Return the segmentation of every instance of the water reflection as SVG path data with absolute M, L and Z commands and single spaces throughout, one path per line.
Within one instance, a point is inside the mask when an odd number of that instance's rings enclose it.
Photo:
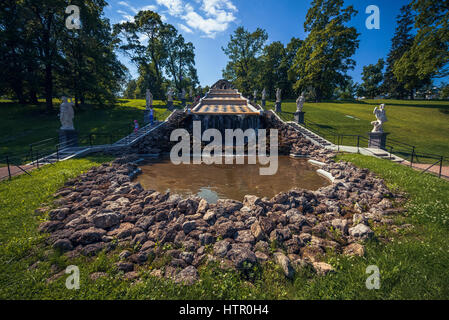
M 279 159 L 279 168 L 277 174 L 272 176 L 259 176 L 259 165 L 205 165 L 174 165 L 168 160 L 151 163 L 141 166 L 143 172 L 138 179 L 145 189 L 152 189 L 161 192 L 169 191 L 184 196 L 197 195 L 205 199 L 210 203 L 216 203 L 218 199 L 234 199 L 241 202 L 246 194 L 271 197 L 280 192 L 284 192 L 296 187 L 313 190 L 328 185 L 328 181 L 316 173 L 316 168 L 303 159 L 294 159 L 282 155 Z

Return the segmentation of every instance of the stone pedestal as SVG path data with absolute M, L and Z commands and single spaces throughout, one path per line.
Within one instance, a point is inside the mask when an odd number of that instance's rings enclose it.
M 370 132 L 369 135 L 369 140 L 368 147 L 371 148 L 377 148 L 385 150 L 386 142 L 388 133 L 382 132 Z
M 167 101 L 167 108 L 168 110 L 172 110 L 173 108 L 173 101 Z
M 76 130 L 72 130 L 60 129 L 59 132 L 59 136 L 60 148 L 73 147 L 77 147 L 78 145 L 78 138 Z
M 275 112 L 277 113 L 282 112 L 281 105 L 282 107 L 282 102 L 276 102 L 275 107 Z
M 295 122 L 297 122 L 299 124 L 304 124 L 304 118 L 305 112 L 295 112 L 294 116 Z
M 262 100 L 262 107 L 266 107 L 266 100 Z

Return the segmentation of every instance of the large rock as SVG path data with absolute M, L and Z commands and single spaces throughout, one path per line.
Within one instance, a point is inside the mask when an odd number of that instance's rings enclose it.
M 324 262 L 313 262 L 313 264 L 312 264 L 314 269 L 318 275 L 326 275 L 330 273 L 335 271 L 333 267 L 330 265 Z
M 246 243 L 250 243 L 254 244 L 255 242 L 255 237 L 252 235 L 250 230 L 241 230 L 236 232 L 234 238 L 236 242 Z
M 101 229 L 91 227 L 91 228 L 80 230 L 73 233 L 70 237 L 70 241 L 73 243 L 77 244 L 86 245 L 97 242 L 101 241 L 102 237 L 105 233 L 105 231 Z
M 252 195 L 245 195 L 243 202 L 243 205 L 247 207 L 251 207 L 256 205 L 260 205 L 262 202 L 260 198 L 256 196 Z
M 69 251 L 73 249 L 72 243 L 67 239 L 58 239 L 53 245 L 54 248 L 63 251 Z
M 236 229 L 231 221 L 223 223 L 215 226 L 217 235 L 222 237 L 223 238 L 233 238 L 235 233 L 236 233 Z
M 277 252 L 273 254 L 276 262 L 281 268 L 283 272 L 287 278 L 292 279 L 294 275 L 294 270 L 292 266 L 291 267 L 291 263 L 287 256 L 280 252 Z
M 209 207 L 208 203 L 205 199 L 201 199 L 201 200 L 198 205 L 197 213 L 201 213 L 202 214 L 206 213 L 206 211 L 207 211 Z
M 195 221 L 186 221 L 188 222 L 183 223 L 182 228 L 184 232 L 186 235 L 188 234 L 196 228 L 196 225 Z
M 191 285 L 195 283 L 199 278 L 199 276 L 198 272 L 196 268 L 192 266 L 188 266 L 176 275 L 174 281 L 177 283 L 182 283 L 186 285 Z
M 228 240 L 221 240 L 223 241 L 216 242 L 214 246 L 214 254 L 220 257 L 225 257 L 231 247 L 231 246 Z
M 263 231 L 258 221 L 254 222 L 251 227 L 251 232 L 252 234 L 256 240 L 257 241 L 265 239 L 266 236 Z
M 374 234 L 374 233 L 369 227 L 364 224 L 359 224 L 349 229 L 349 234 L 355 238 L 360 239 L 365 239 L 372 238 Z
M 105 229 L 118 225 L 120 222 L 120 215 L 116 213 L 102 213 L 104 214 L 99 214 L 94 217 L 93 220 L 94 225 L 98 228 Z
M 250 250 L 244 247 L 233 247 L 227 254 L 227 258 L 231 260 L 234 264 L 237 269 L 242 270 L 250 268 L 256 264 L 257 260 L 257 258 L 255 254 Z
M 365 250 L 364 246 L 358 243 L 352 243 L 344 248 L 343 253 L 344 254 L 350 256 L 364 256 L 365 252 Z

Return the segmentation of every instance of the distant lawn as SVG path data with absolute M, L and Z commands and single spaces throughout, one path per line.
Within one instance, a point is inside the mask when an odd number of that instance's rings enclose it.
M 32 105 L 21 105 L 9 102 L 2 101 L 0 104 L 0 159 L 3 155 L 10 154 L 23 154 L 29 151 L 29 144 L 44 140 L 50 138 L 57 138 L 60 124 L 58 115 L 59 111 L 57 107 L 60 104 L 55 101 L 55 109 L 53 114 L 47 114 L 43 113 L 45 106 L 42 104 L 38 106 Z M 97 136 L 94 144 L 108 143 L 111 139 L 114 141 L 132 132 L 133 128 L 133 121 L 138 120 L 139 124 L 143 126 L 143 118 L 145 106 L 145 100 L 119 100 L 119 104 L 112 106 L 91 106 L 85 107 L 81 110 L 75 110 L 75 116 L 74 125 L 80 137 L 85 137 L 91 133 L 107 134 L 104 136 Z M 154 101 L 155 109 L 155 115 L 157 119 L 164 119 L 169 115 L 169 111 L 165 107 L 165 102 L 161 101 Z M 108 138 L 108 134 L 114 135 Z
M 305 119 L 318 124 L 317 128 L 323 131 L 334 131 L 340 134 L 366 136 L 372 129 L 370 122 L 375 120 L 372 109 L 382 103 L 386 104 L 388 122 L 384 126 L 386 132 L 390 133 L 389 138 L 416 146 L 416 152 L 443 155 L 449 158 L 449 101 L 374 100 L 366 100 L 359 102 L 342 102 L 338 101 L 318 103 L 304 103 Z M 288 101 L 282 104 L 283 112 L 280 116 L 285 120 L 293 121 L 293 114 L 296 110 L 296 102 Z M 343 145 L 356 145 L 356 138 L 344 138 Z M 268 107 L 273 108 L 274 102 L 267 102 Z M 393 144 L 395 148 L 400 147 Z

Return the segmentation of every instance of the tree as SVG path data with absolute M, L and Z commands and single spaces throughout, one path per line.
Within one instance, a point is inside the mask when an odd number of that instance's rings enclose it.
M 295 83 L 294 78 L 290 74 L 290 69 L 294 62 L 294 60 L 299 49 L 303 45 L 303 40 L 298 38 L 292 37 L 290 41 L 287 45 L 285 49 L 285 55 L 281 63 L 281 69 L 285 71 L 285 76 L 283 73 L 284 78 L 280 86 L 285 97 L 294 98 L 296 99 L 296 94 L 299 93 L 292 89 Z
M 139 72 L 145 81 L 145 87 L 150 89 L 156 98 L 163 98 L 165 95 L 163 91 L 163 69 L 167 56 L 162 39 L 164 27 L 160 15 L 152 11 L 148 10 L 138 12 L 133 22 L 126 22 L 114 25 L 114 35 L 122 37 L 119 47 L 122 51 L 130 56 L 132 61 L 138 65 Z M 145 46 L 142 40 L 142 38 L 149 42 Z
M 287 70 L 289 70 L 282 66 L 282 64 L 285 58 L 286 54 L 284 46 L 281 42 L 274 42 L 269 45 L 265 46 L 263 55 L 260 58 L 260 69 L 258 82 L 258 90 L 263 90 L 263 88 L 266 88 L 269 97 L 274 97 L 276 88 L 284 85 L 284 81 L 287 77 Z
M 121 37 L 119 48 L 131 57 L 132 61 L 138 65 L 139 77 L 137 80 L 137 97 L 145 97 L 146 89 L 150 89 L 156 99 L 164 99 L 166 90 L 168 86 L 173 85 L 180 91 L 189 86 L 195 86 L 198 82 L 197 72 L 195 66 L 195 58 L 194 47 L 191 42 L 185 42 L 185 39 L 180 35 L 175 27 L 169 24 L 164 24 L 157 13 L 148 10 L 138 12 L 134 18 L 134 22 L 127 22 L 120 24 L 114 25 L 114 34 Z M 171 77 L 171 83 L 164 76 Z
M 244 27 L 238 27 L 231 36 L 227 46 L 222 49 L 230 60 L 223 72 L 223 77 L 233 82 L 235 86 L 241 90 L 245 94 L 250 94 L 255 80 L 258 74 L 259 61 L 258 59 L 263 52 L 263 48 L 268 36 L 265 30 L 258 28 L 252 33 L 244 29 Z
M 136 99 L 137 81 L 133 79 L 131 79 L 127 84 L 127 85 L 123 93 L 123 97 L 127 99 Z
M 312 0 L 312 6 L 308 11 L 304 25 L 304 28 L 309 34 L 297 53 L 292 67 L 290 71 L 291 78 L 295 80 L 294 89 L 300 91 L 308 89 L 314 92 L 316 102 L 322 100 L 320 99 L 331 97 L 334 90 L 337 86 L 345 85 L 346 79 L 345 75 L 347 71 L 354 68 L 355 61 L 350 58 L 355 52 L 358 47 L 359 42 L 358 37 L 359 35 L 354 27 L 349 27 L 345 25 L 358 12 L 351 6 L 342 9 L 344 0 Z
M 394 73 L 394 66 L 397 61 L 401 59 L 405 52 L 409 50 L 413 44 L 414 36 L 412 33 L 414 21 L 414 16 L 410 5 L 406 5 L 400 8 L 401 13 L 397 17 L 397 25 L 394 36 L 392 39 L 392 45 L 386 61 L 386 71 L 384 77 L 384 91 L 392 97 L 399 98 L 404 98 L 411 93 L 406 89 L 403 82 L 400 82 Z
M 415 90 L 429 84 L 432 78 L 443 77 L 449 74 L 448 64 L 449 60 L 449 7 L 445 1 L 429 0 L 414 0 L 411 5 L 413 9 L 418 13 L 415 19 L 415 26 L 417 29 L 417 33 L 410 48 L 403 54 L 401 58 L 394 63 L 393 72 L 397 79 L 404 84 L 405 88 L 410 91 L 412 99 Z
M 103 10 L 107 3 L 102 0 L 85 0 L 87 1 L 71 2 L 78 5 L 80 9 L 81 29 L 68 30 L 63 34 L 63 38 L 61 54 L 63 59 L 57 78 L 61 88 L 72 93 L 75 98 L 75 103 L 77 107 L 79 103 L 84 104 L 86 98 L 93 100 L 101 104 L 108 102 L 114 102 L 116 95 L 120 90 L 122 84 L 125 78 L 125 72 L 126 68 L 120 63 L 114 51 L 114 39 L 111 34 L 109 21 L 101 17 Z
M 197 73 L 195 66 L 195 55 L 194 50 L 195 48 L 191 42 L 186 43 L 184 37 L 178 33 L 178 31 L 172 25 L 166 24 L 163 35 L 165 51 L 167 52 L 167 58 L 166 69 L 171 76 L 175 86 L 179 92 L 183 90 L 181 89 L 191 86 L 195 87 L 199 83 Z
M 361 86 L 361 93 L 371 99 L 380 94 L 382 90 L 380 85 L 383 80 L 383 73 L 382 73 L 385 63 L 383 59 L 379 59 L 376 65 L 372 64 L 363 67 L 362 78 L 363 82 Z
M 62 47 L 60 35 L 64 32 L 65 24 L 64 10 L 60 9 L 66 7 L 66 2 L 62 0 L 49 0 L 44 2 L 36 0 L 24 0 L 24 7 L 30 9 L 32 18 L 28 22 L 28 27 L 33 33 L 32 37 L 36 40 L 37 52 L 37 63 L 41 63 L 44 68 L 44 89 L 46 104 L 46 108 L 47 112 L 51 112 L 53 108 L 54 72 L 54 70 L 61 58 L 58 50 Z
M 449 99 L 449 84 L 442 82 L 440 88 L 440 98 L 444 100 L 445 100 Z
M 447 1 L 431 0 L 414 0 L 412 3 L 413 9 L 417 11 L 415 27 L 419 28 L 412 47 L 409 54 L 416 59 L 418 63 L 418 73 L 421 79 L 425 79 L 429 74 L 433 77 L 444 77 L 449 75 L 449 70 L 448 66 L 449 60 L 449 6 Z

